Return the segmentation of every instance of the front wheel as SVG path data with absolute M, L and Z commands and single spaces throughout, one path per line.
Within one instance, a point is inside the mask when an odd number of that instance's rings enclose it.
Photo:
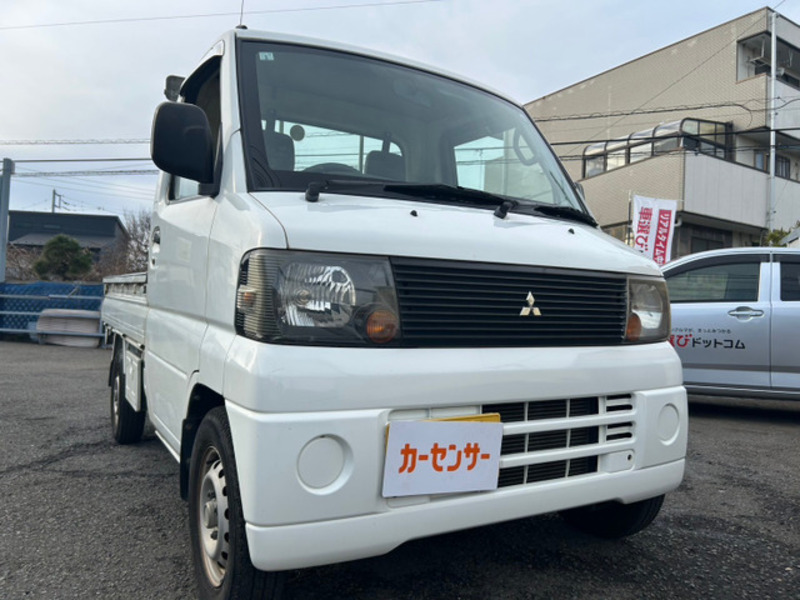
M 247 543 L 230 428 L 224 407 L 218 407 L 211 410 L 204 418 L 197 432 L 191 458 L 189 481 L 189 519 L 192 553 L 200 597 L 204 600 L 242 599 L 277 600 L 282 596 L 283 578 L 281 573 L 264 572 L 255 568 L 251 562 Z
M 616 502 L 611 502 L 563 511 L 561 515 L 565 521 L 580 531 L 603 538 L 614 539 L 625 537 L 637 533 L 649 525 L 655 518 L 659 512 L 664 500 L 663 495 L 630 504 L 624 504 Z

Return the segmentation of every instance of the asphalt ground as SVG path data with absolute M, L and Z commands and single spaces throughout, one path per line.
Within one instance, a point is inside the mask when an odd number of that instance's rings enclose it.
M 800 404 L 692 400 L 687 474 L 683 486 L 668 496 L 659 518 L 646 531 L 621 541 L 602 541 L 571 530 L 556 516 L 537 517 L 410 542 L 383 557 L 287 573 L 287 592 L 291 599 L 624 599 L 717 598 L 800 599 Z M 178 497 L 178 466 L 148 428 L 141 444 L 120 447 L 111 440 L 108 412 L 107 367 L 111 352 L 0 341 L 0 600 L 69 598 L 180 599 L 196 597 L 189 550 L 186 504 Z

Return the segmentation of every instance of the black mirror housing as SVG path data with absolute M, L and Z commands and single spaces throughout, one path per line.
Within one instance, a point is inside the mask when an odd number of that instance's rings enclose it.
M 208 119 L 204 111 L 195 105 L 171 102 L 165 102 L 158 106 L 154 117 L 151 140 L 151 158 L 158 168 L 168 173 L 204 184 L 214 183 L 214 155 L 213 140 Z

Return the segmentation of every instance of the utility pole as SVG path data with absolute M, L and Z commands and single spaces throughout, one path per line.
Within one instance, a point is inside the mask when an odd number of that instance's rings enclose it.
M 11 177 L 14 173 L 14 162 L 10 159 L 4 158 L 2 175 L 0 179 L 0 283 L 5 283 L 6 261 L 8 242 L 9 213 L 10 195 L 10 187 Z
M 51 213 L 55 213 L 57 203 L 60 210 L 62 206 L 63 195 L 57 193 L 55 189 L 53 189 L 52 192 L 51 209 Z M 55 200 L 58 199 L 58 202 Z
M 770 55 L 771 67 L 769 101 L 769 128 L 770 132 L 769 169 L 769 189 L 767 223 L 768 232 L 772 232 L 775 228 L 776 194 L 776 91 L 777 65 L 777 33 L 776 29 L 777 13 L 772 10 L 771 17 L 771 47 Z

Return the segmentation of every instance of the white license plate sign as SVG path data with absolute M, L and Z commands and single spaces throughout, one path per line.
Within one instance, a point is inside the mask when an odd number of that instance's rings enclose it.
M 503 429 L 502 422 L 396 421 L 389 425 L 382 495 L 388 497 L 490 490 L 497 488 L 500 452 Z

